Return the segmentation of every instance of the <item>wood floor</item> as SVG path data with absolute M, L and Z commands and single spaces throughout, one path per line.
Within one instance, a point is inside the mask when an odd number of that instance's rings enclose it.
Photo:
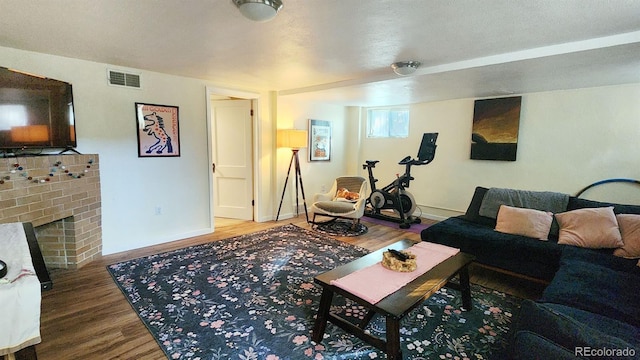
M 293 223 L 304 228 L 309 228 L 303 217 L 275 222 L 257 223 L 246 221 L 216 221 L 216 231 L 212 234 L 106 256 L 94 261 L 78 270 L 52 270 L 51 274 L 54 285 L 52 290 L 43 293 L 41 323 L 42 342 L 36 346 L 38 360 L 81 359 L 165 359 L 164 354 L 116 285 L 106 269 L 106 265 L 157 253 L 227 238 L 289 223 Z M 474 267 L 471 271 L 472 282 L 523 297 L 537 297 L 542 286 Z M 403 238 L 419 241 L 419 235 L 380 225 L 366 223 L 369 228 L 368 234 L 357 237 L 344 237 L 340 240 L 372 250 L 377 250 Z

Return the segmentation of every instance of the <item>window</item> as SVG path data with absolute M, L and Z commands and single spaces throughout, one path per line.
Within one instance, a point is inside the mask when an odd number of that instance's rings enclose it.
M 404 138 L 408 137 L 409 131 L 409 112 L 408 108 L 376 108 L 367 110 L 367 138 L 387 138 L 389 137 Z

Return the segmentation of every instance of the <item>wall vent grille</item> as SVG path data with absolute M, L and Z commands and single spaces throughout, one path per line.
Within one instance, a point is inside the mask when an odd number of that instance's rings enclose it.
M 140 74 L 129 73 L 108 69 L 108 81 L 109 85 L 116 86 L 126 87 L 140 89 L 141 87 Z

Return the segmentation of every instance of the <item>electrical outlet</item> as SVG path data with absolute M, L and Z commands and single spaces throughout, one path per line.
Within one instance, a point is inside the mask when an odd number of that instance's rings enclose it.
M 160 206 L 156 206 L 155 209 L 155 215 L 162 215 L 162 208 Z
M 326 185 L 322 185 L 320 191 L 321 193 L 325 193 L 327 192 Z

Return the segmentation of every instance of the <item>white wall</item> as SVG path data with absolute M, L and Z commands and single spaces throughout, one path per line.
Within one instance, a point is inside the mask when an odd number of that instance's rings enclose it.
M 415 178 L 409 189 L 424 212 L 433 217 L 446 217 L 465 211 L 475 186 L 519 188 L 518 189 L 557 191 L 574 194 L 584 187 L 596 181 L 608 178 L 629 178 L 640 179 L 640 100 L 640 84 L 527 94 L 523 95 L 516 162 L 469 160 L 474 99 L 468 99 L 416 104 L 411 106 L 411 136 L 407 139 L 362 139 L 361 154 L 364 158 L 381 160 L 374 172 L 383 185 L 391 181 L 394 175 L 405 170 L 396 163 L 407 155 L 416 156 L 423 132 L 439 132 L 438 146 L 435 159 L 431 164 L 412 168 L 412 174 Z M 606 186 L 596 188 L 583 196 L 595 199 L 640 204 L 640 187 L 633 185 Z
M 109 86 L 106 79 L 107 68 L 127 70 L 109 65 L 0 47 L 0 65 L 70 82 L 73 86 L 79 152 L 100 154 L 102 208 L 103 253 L 107 254 L 189 237 L 211 231 L 209 207 L 209 167 L 207 144 L 205 81 L 137 70 L 141 75 L 143 89 L 139 90 Z M 137 158 L 136 120 L 134 109 L 134 102 L 179 106 L 180 157 L 166 158 Z M 271 106 L 268 94 L 260 105 L 260 116 L 265 117 L 266 130 L 270 137 L 269 120 Z M 263 170 L 268 182 L 271 172 L 269 163 Z M 273 144 L 259 136 L 269 152 Z M 162 209 L 161 215 L 154 214 L 156 206 Z M 265 208 L 271 208 L 271 204 L 265 204 Z
M 300 151 L 302 172 L 308 206 L 315 192 L 330 186 L 336 176 L 363 172 L 361 165 L 367 158 L 381 161 L 374 171 L 380 185 L 386 184 L 404 169 L 396 163 L 406 155 L 416 156 L 422 132 L 439 132 L 437 155 L 433 163 L 412 169 L 415 179 L 409 188 L 424 212 L 433 217 L 454 215 L 464 211 L 476 185 L 508 187 L 536 190 L 551 190 L 572 193 L 595 181 L 613 177 L 640 178 L 639 154 L 640 124 L 640 84 L 529 94 L 523 95 L 517 162 L 471 161 L 469 155 L 474 98 L 411 105 L 411 138 L 398 140 L 366 139 L 360 130 L 360 109 L 302 101 L 293 95 L 279 97 L 273 92 L 261 92 L 257 135 L 259 170 L 263 179 L 258 184 L 259 221 L 266 221 L 275 217 L 291 152 L 285 149 L 274 151 L 275 128 L 308 129 L 308 119 L 330 120 L 333 126 L 331 162 L 308 162 L 306 149 Z M 179 239 L 210 231 L 209 206 L 209 170 L 207 143 L 205 86 L 212 85 L 199 80 L 141 71 L 143 90 L 125 89 L 107 85 L 106 68 L 115 68 L 109 65 L 0 47 L 1 65 L 73 83 L 79 151 L 83 153 L 99 153 L 101 162 L 103 246 L 106 254 Z M 173 158 L 137 158 L 134 102 L 143 102 L 179 106 L 180 112 L 181 157 Z M 609 190 L 593 191 L 612 201 L 637 202 L 631 198 L 640 192 L 636 187 L 620 186 L 617 199 Z M 292 216 L 294 196 L 290 182 L 282 213 Z M 162 215 L 154 215 L 157 206 L 162 208 Z
M 429 165 L 412 167 L 414 179 L 408 190 L 413 194 L 423 216 L 439 219 L 464 213 L 476 186 L 501 187 L 547 191 L 556 191 L 574 194 L 593 182 L 609 178 L 625 178 L 640 179 L 640 84 L 627 85 L 527 94 L 523 94 L 517 157 L 515 162 L 469 160 L 474 99 L 465 99 L 415 104 L 411 105 L 410 137 L 406 139 L 366 139 L 364 125 L 364 109 L 346 107 L 342 138 L 334 138 L 334 153 L 331 163 L 304 164 L 305 177 L 315 189 L 343 173 L 357 173 L 366 176 L 362 166 L 365 160 L 380 160 L 374 171 L 378 188 L 387 184 L 404 171 L 404 166 L 396 164 L 407 155 L 416 156 L 423 132 L 438 132 L 436 159 Z M 278 109 L 279 128 L 283 119 L 295 119 L 297 127 L 306 128 L 305 119 L 315 116 L 324 109 L 321 105 L 297 101 L 294 95 L 280 98 Z M 614 184 L 594 188 L 582 196 L 597 200 L 640 204 L 640 185 Z M 331 106 L 325 106 L 338 119 L 341 110 Z M 284 155 L 279 154 L 278 163 L 285 161 Z M 340 155 L 340 146 L 348 150 Z
M 308 130 L 308 119 L 331 121 L 332 127 L 331 152 L 331 161 L 309 161 L 308 149 L 300 149 L 299 154 L 301 173 L 306 197 L 307 207 L 310 207 L 315 193 L 320 193 L 324 186 L 327 192 L 331 187 L 335 178 L 344 175 L 351 175 L 347 172 L 348 168 L 347 143 L 351 141 L 353 135 L 357 140 L 357 131 L 351 134 L 347 129 L 346 115 L 346 107 L 315 103 L 298 99 L 294 96 L 279 96 L 277 107 L 277 129 L 295 129 Z M 291 149 L 277 149 L 277 186 L 275 190 L 277 194 L 277 202 L 274 211 L 275 215 L 281 197 L 291 156 Z M 279 219 L 285 219 L 295 215 L 295 180 L 294 169 L 292 168 Z M 298 205 L 302 207 L 302 197 L 300 192 Z M 304 217 L 304 210 L 299 212 Z

